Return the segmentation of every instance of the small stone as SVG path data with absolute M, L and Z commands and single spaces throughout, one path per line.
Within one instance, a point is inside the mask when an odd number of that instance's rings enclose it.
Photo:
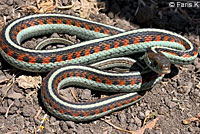
M 177 104 L 178 103 L 173 102 L 167 98 L 165 98 L 165 102 L 168 107 L 171 108 L 175 107 Z
M 63 7 L 64 6 L 68 5 L 68 2 L 70 1 L 66 0 L 61 0 L 62 2 Z
M 6 112 L 8 107 L 4 107 L 0 106 L 0 112 L 1 114 L 5 114 Z
M 36 47 L 37 45 L 38 44 L 34 41 L 27 41 L 23 44 L 21 45 L 26 48 L 31 48 L 32 49 Z
M 28 105 L 26 105 L 25 107 L 24 105 L 22 112 L 23 110 L 23 115 L 26 117 L 34 117 L 36 113 L 36 111 L 32 106 Z
M 142 120 L 145 119 L 145 114 L 143 112 L 139 112 L 138 118 Z
M 10 6 L 12 6 L 13 2 L 13 0 L 6 0 L 6 4 Z
M 60 38 L 60 37 L 57 33 L 53 33 L 51 36 L 51 38 Z
M 91 96 L 91 90 L 88 89 L 84 89 L 84 90 L 81 95 L 81 99 L 84 100 L 88 100 Z
M 67 121 L 66 124 L 69 128 L 75 128 L 75 123 L 71 121 Z
M 66 125 L 65 121 L 61 121 L 60 120 L 59 125 L 64 132 L 67 132 L 69 130 L 67 124 Z
M 14 101 L 14 105 L 17 107 L 20 107 L 20 103 L 19 99 L 15 99 Z
M 112 19 L 114 18 L 114 13 L 113 12 L 109 12 L 108 15 L 109 18 Z
M 135 119 L 135 122 L 138 127 L 141 127 L 142 123 L 142 121 L 137 117 L 133 118 Z

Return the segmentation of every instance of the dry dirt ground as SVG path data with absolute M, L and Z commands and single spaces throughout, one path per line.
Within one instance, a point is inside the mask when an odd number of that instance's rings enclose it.
M 16 134 L 39 133 L 50 134 L 54 133 L 59 134 L 121 134 L 135 133 L 142 134 L 200 134 L 200 61 L 199 56 L 191 65 L 177 66 L 172 66 L 172 72 L 164 77 L 165 78 L 151 89 L 139 102 L 132 106 L 97 120 L 85 123 L 77 123 L 70 121 L 63 121 L 51 116 L 43 106 L 40 96 L 40 81 L 47 74 L 40 74 L 24 72 L 11 66 L 0 57 L 1 66 L 0 75 L 0 134 Z M 36 0 L 1 0 L 0 3 L 0 31 L 5 23 L 18 17 L 36 13 L 44 13 L 48 11 L 52 12 L 61 13 L 84 17 L 91 20 L 115 26 L 127 30 L 136 29 L 144 27 L 151 27 L 167 29 L 174 31 L 188 38 L 199 46 L 200 16 L 200 8 L 192 7 L 173 8 L 169 7 L 169 2 L 165 1 L 160 2 L 155 0 L 139 1 L 134 1 L 129 0 L 125 1 L 120 0 L 102 1 L 98 6 L 106 8 L 101 10 L 86 0 L 78 0 L 76 7 L 65 6 L 72 4 L 69 0 L 61 0 L 59 6 L 55 6 L 55 1 L 48 0 L 44 2 L 40 2 L 36 5 Z M 72 90 L 77 96 L 78 100 L 86 101 L 93 96 L 98 96 L 96 92 L 71 87 L 63 91 L 66 96 L 72 100 L 75 98 L 71 95 Z M 22 45 L 32 48 L 39 42 L 47 37 L 31 38 Z M 64 37 L 74 42 L 81 42 L 76 36 L 64 35 L 59 35 L 55 33 L 50 37 Z M 27 84 L 27 79 L 31 81 L 32 85 Z M 54 47 L 63 47 L 61 44 Z M 80 7 L 81 2 L 85 5 Z M 143 133 L 144 127 L 146 129 Z

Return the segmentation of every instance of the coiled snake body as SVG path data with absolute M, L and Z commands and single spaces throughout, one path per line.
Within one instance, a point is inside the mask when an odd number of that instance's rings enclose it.
M 42 100 L 50 113 L 62 119 L 77 121 L 86 121 L 98 118 L 117 110 L 131 105 L 141 98 L 143 94 L 137 93 L 143 86 L 148 89 L 147 85 L 151 86 L 159 80 L 163 76 L 160 74 L 169 73 L 170 71 L 170 63 L 179 64 L 190 64 L 197 56 L 197 47 L 188 40 L 180 35 L 166 30 L 147 28 L 149 29 L 140 29 L 126 32 L 121 29 L 103 24 L 75 17 L 62 14 L 40 14 L 23 17 L 15 20 L 6 25 L 0 34 L 0 51 L 3 58 L 9 63 L 17 68 L 28 71 L 37 72 L 47 72 L 51 71 L 44 80 L 41 91 Z M 29 38 L 36 36 L 54 33 L 66 33 L 79 36 L 78 37 L 88 41 L 83 42 L 63 48 L 52 50 L 34 50 L 25 48 L 20 46 L 23 41 Z M 58 91 L 64 86 L 68 86 L 71 85 L 81 86 L 99 90 L 115 92 L 129 92 L 127 93 L 121 93 L 95 101 L 84 103 L 73 103 L 66 100 L 59 96 Z M 116 63 L 119 66 L 130 66 L 134 61 L 124 58 L 114 58 L 137 53 L 139 52 L 146 52 L 144 58 L 145 61 L 148 66 L 157 73 L 156 77 L 150 82 L 142 80 L 141 73 L 137 71 L 121 73 L 103 71 L 102 68 L 105 69 L 104 65 L 109 67 Z M 142 72 L 144 74 L 149 72 Z

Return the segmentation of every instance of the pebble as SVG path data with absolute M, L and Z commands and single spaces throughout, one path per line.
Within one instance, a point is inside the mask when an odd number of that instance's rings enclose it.
M 14 101 L 14 105 L 17 107 L 20 107 L 20 103 L 19 99 L 15 99 Z
M 12 5 L 14 1 L 12 0 L 6 0 L 6 4 L 8 4 L 9 6 L 13 6 Z
M 25 117 L 34 117 L 36 113 L 36 111 L 32 106 L 28 105 L 26 105 L 25 107 L 24 105 L 22 112 Z
M 66 126 L 67 124 L 68 128 L 75 128 L 75 123 L 71 121 L 66 121 Z
M 81 95 L 81 99 L 84 100 L 88 100 L 91 96 L 91 90 L 88 89 L 84 89 L 84 90 Z
M 138 115 L 138 118 L 142 120 L 145 119 L 145 114 L 144 113 L 140 111 Z
M 168 99 L 170 98 L 165 98 L 165 104 L 170 108 L 172 108 L 176 106 L 178 104 L 172 101 Z
M 194 66 L 195 64 L 196 69 L 200 69 L 200 59 L 198 58 L 197 57 L 194 61 Z
M 137 117 L 134 118 L 134 119 L 137 126 L 140 127 L 141 127 L 142 123 L 142 121 Z
M 69 130 L 67 125 L 65 121 L 61 121 L 60 120 L 59 125 L 64 132 L 67 132 Z
M 118 119 L 123 129 L 124 128 L 126 127 L 127 117 L 125 113 L 124 112 L 124 111 L 120 112 L 119 111 L 118 118 Z
M 60 38 L 60 37 L 57 33 L 53 33 L 51 36 L 51 38 Z

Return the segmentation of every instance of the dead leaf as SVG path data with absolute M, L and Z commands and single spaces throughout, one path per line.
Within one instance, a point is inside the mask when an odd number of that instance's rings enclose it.
M 56 7 L 56 3 L 54 3 L 54 0 L 37 0 L 37 6 L 26 6 L 22 7 L 22 8 L 24 12 L 39 13 L 50 13 L 54 11 Z
M 156 123 L 157 122 L 159 118 L 158 117 L 154 119 L 141 128 L 137 130 L 132 132 L 132 134 L 143 134 L 145 130 L 145 129 L 150 128 L 148 129 L 153 129 L 155 127 Z
M 186 119 L 182 121 L 184 125 L 187 125 L 195 121 L 200 121 L 200 113 L 199 113 L 194 117 L 193 117 Z
M 21 75 L 23 76 L 18 76 L 20 77 L 16 78 L 16 82 L 18 83 L 19 87 L 21 87 L 25 89 L 32 88 L 38 88 L 41 83 L 42 83 L 42 79 L 41 76 L 29 76 Z

